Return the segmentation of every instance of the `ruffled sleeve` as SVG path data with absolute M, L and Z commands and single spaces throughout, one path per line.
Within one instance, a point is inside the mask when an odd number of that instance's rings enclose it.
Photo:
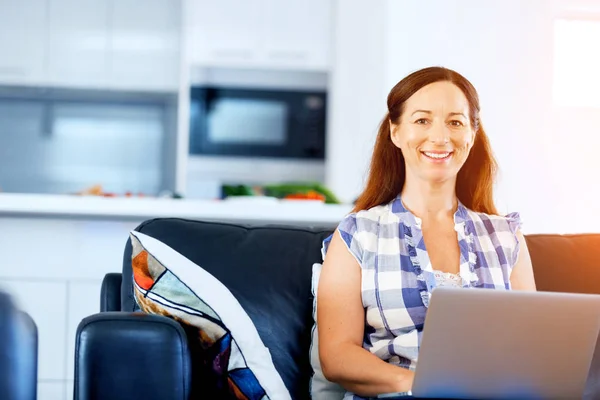
M 511 238 L 513 243 L 512 248 L 510 252 L 510 268 L 514 267 L 518 259 L 520 247 L 519 238 L 517 232 L 521 229 L 522 221 L 519 212 L 514 212 L 506 215 L 505 216 L 508 226 L 508 228 L 511 233 Z
M 360 264 L 362 264 L 362 259 L 363 251 L 357 235 L 358 231 L 356 213 L 351 213 L 346 216 L 339 224 L 337 228 L 341 237 L 347 248 L 357 261 Z M 324 259 L 333 235 L 331 235 L 323 241 L 322 250 L 322 258 Z
M 519 213 L 518 212 L 514 212 L 506 215 L 505 218 L 506 218 L 509 225 L 510 231 L 514 234 L 521 228 L 522 224 L 521 218 Z

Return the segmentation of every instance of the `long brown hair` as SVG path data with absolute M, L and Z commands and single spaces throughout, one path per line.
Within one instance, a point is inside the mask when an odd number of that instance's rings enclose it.
M 449 81 L 458 87 L 465 95 L 469 104 L 469 114 L 471 125 L 475 132 L 475 139 L 468 157 L 457 176 L 456 193 L 459 200 L 468 208 L 474 211 L 490 214 L 498 214 L 493 198 L 493 187 L 498 165 L 493 156 L 489 140 L 479 120 L 480 107 L 478 95 L 473 85 L 464 77 L 455 71 L 441 67 L 429 67 L 412 73 L 396 84 L 391 90 L 387 99 L 388 112 L 381 123 L 374 148 L 366 187 L 355 203 L 354 212 L 391 202 L 402 190 L 406 179 L 405 161 L 401 150 L 392 143 L 390 131 L 390 121 L 394 123 L 398 122 L 404 110 L 405 102 L 415 93 L 426 85 L 441 81 Z

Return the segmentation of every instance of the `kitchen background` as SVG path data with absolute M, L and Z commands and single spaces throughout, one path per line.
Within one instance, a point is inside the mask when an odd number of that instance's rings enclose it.
M 10 291 L 37 322 L 40 332 L 39 399 L 72 399 L 74 332 L 81 318 L 98 311 L 100 281 L 106 272 L 119 271 L 127 233 L 146 218 L 169 216 L 231 221 L 334 225 L 350 208 L 363 185 L 378 124 L 385 113 L 385 99 L 390 88 L 410 71 L 434 64 L 454 68 L 471 80 L 480 92 L 483 122 L 501 166 L 497 200 L 501 212 L 521 211 L 525 233 L 574 233 L 600 230 L 597 175 L 600 171 L 600 74 L 600 0 L 378 0 L 374 1 L 348 0 L 0 0 L 0 285 Z M 312 201 L 289 198 L 293 193 L 313 191 Z M 220 199 L 229 194 L 255 194 Z

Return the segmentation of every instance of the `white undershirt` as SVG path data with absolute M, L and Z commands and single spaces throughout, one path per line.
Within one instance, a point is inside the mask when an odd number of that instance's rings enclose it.
M 438 287 L 444 286 L 449 287 L 462 287 L 462 279 L 460 275 L 442 271 L 434 270 L 434 275 L 436 283 Z

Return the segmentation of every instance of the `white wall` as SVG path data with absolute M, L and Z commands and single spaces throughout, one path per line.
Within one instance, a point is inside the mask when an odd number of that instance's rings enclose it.
M 600 170 L 600 158 L 595 156 L 600 139 L 600 109 L 570 110 L 558 107 L 553 102 L 553 18 L 567 14 L 575 6 L 579 16 L 599 16 L 600 0 L 575 2 L 536 0 L 521 1 L 433 0 L 427 2 L 383 0 L 364 5 L 357 1 L 343 1 L 344 7 L 337 10 L 336 44 L 339 48 L 334 62 L 333 109 L 329 154 L 334 160 L 328 168 L 328 184 L 347 199 L 360 192 L 377 124 L 384 112 L 385 97 L 395 83 L 414 70 L 431 65 L 442 65 L 456 70 L 470 79 L 480 93 L 483 125 L 490 138 L 501 169 L 496 198 L 501 212 L 518 211 L 523 215 L 525 233 L 600 231 L 600 207 L 596 201 L 598 193 L 595 176 Z
M 385 21 L 386 3 L 382 0 L 367 1 L 357 0 L 338 0 L 334 9 L 334 23 L 332 65 L 330 76 L 328 108 L 329 117 L 326 158 L 326 185 L 344 201 L 353 201 L 363 185 L 379 122 L 384 117 L 386 110 L 386 88 L 384 82 L 384 67 L 387 56 L 385 52 Z

